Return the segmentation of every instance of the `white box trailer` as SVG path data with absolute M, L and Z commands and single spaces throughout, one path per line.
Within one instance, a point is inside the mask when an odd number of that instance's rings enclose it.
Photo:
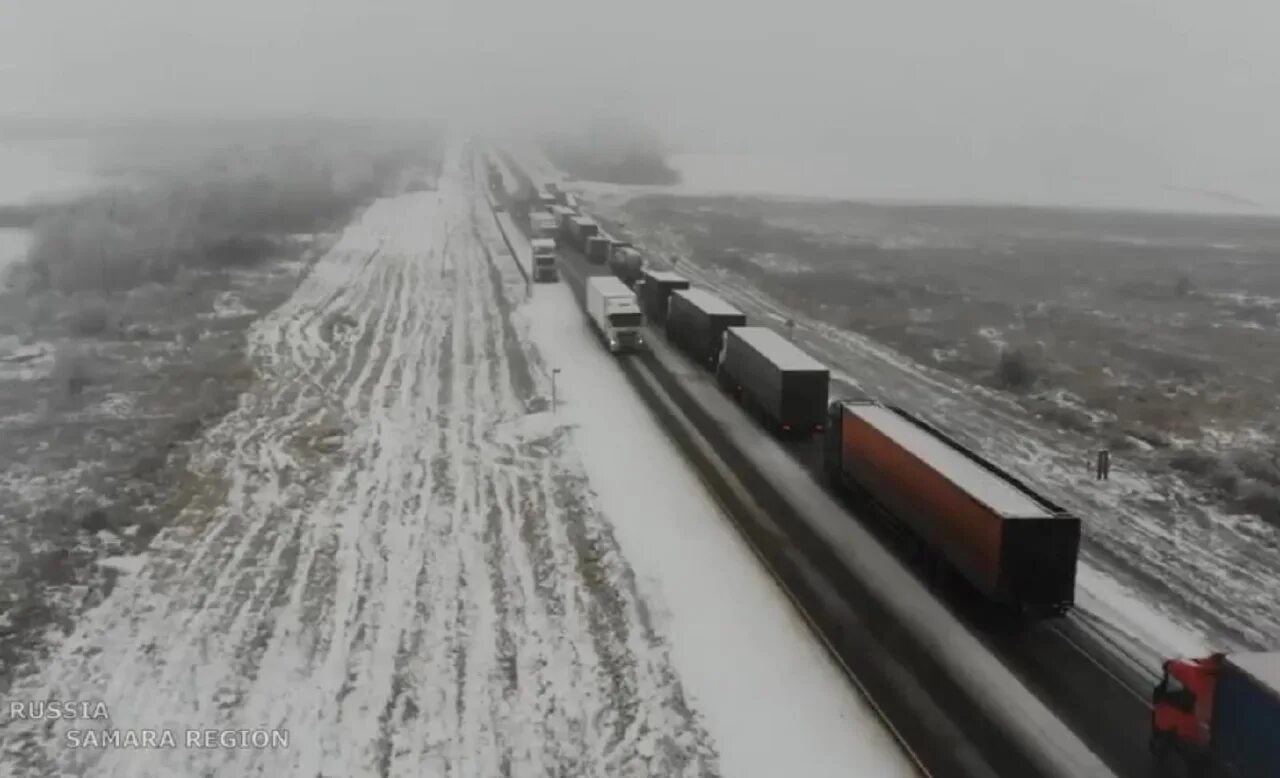
M 546 282 L 551 283 L 558 281 L 559 275 L 556 263 L 557 257 L 555 240 L 548 238 L 535 238 L 531 240 L 533 282 L 538 283 Z
M 635 293 L 614 276 L 595 276 L 587 279 L 585 301 L 587 315 L 611 352 L 636 351 L 644 346 L 642 330 L 643 319 Z

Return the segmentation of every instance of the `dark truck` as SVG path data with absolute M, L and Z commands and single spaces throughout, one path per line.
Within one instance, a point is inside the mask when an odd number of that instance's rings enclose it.
M 599 234 L 599 225 L 589 217 L 578 215 L 568 217 L 566 224 L 566 232 L 565 236 L 568 243 L 581 252 L 585 252 L 587 240 Z
M 619 243 L 613 247 L 609 257 L 608 266 L 612 273 L 630 287 L 634 288 L 643 275 L 643 256 L 635 248 L 625 243 Z
M 1164 662 L 1162 679 L 1153 691 L 1151 749 L 1160 768 L 1165 768 L 1169 756 L 1178 755 L 1190 765 L 1194 774 L 1240 778 L 1273 778 L 1280 775 L 1280 652 L 1231 654 L 1216 654 L 1204 659 L 1177 659 Z
M 836 401 L 829 406 L 824 449 L 824 467 L 833 484 L 870 498 L 905 527 L 925 557 L 943 562 L 993 603 L 1008 607 L 1022 616 L 1061 616 L 1073 606 L 1081 521 L 993 463 L 903 409 L 868 400 Z
M 762 419 L 774 433 L 787 437 L 806 437 L 823 429 L 827 408 L 829 372 L 826 367 L 771 329 L 764 327 L 730 327 L 725 332 L 717 374 L 721 386 L 751 412 Z
M 586 238 L 585 245 L 583 249 L 583 253 L 588 262 L 594 264 L 605 264 L 608 258 L 612 239 L 606 235 L 602 233 Z
M 688 289 L 691 283 L 680 275 L 667 271 L 650 270 L 642 272 L 638 286 L 642 308 L 647 319 L 655 324 L 665 324 L 670 295 L 675 291 Z
M 669 299 L 666 321 L 667 338 L 695 361 L 711 369 L 715 368 L 725 332 L 729 327 L 745 326 L 746 318 L 744 314 L 714 295 L 700 289 L 686 289 L 671 292 Z

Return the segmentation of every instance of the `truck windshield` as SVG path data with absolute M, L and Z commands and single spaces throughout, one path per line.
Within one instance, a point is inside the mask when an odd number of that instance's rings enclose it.
M 639 327 L 642 323 L 642 315 L 639 313 L 616 313 L 609 316 L 609 322 L 614 327 Z

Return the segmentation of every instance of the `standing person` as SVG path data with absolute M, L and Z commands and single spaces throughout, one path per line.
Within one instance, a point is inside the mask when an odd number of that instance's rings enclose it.
M 1109 450 L 1105 449 L 1101 449 L 1097 452 L 1096 475 L 1097 480 L 1109 480 L 1110 458 Z

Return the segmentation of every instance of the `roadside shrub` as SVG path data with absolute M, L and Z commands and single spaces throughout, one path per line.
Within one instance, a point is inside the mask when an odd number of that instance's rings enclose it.
M 1024 390 L 1031 387 L 1035 382 L 1036 376 L 1029 359 L 1021 349 L 1013 348 L 1005 348 L 1001 350 L 997 370 L 997 378 L 1001 385 L 1008 389 L 1019 390 Z
M 90 361 L 86 353 L 72 345 L 66 344 L 56 349 L 51 374 L 57 396 L 61 399 L 77 398 L 91 382 L 92 376 Z
M 71 315 L 70 323 L 72 331 L 76 334 L 87 337 L 99 336 L 113 328 L 112 316 L 105 300 L 99 297 L 91 297 L 78 300 Z
M 573 133 L 562 133 L 544 137 L 543 144 L 549 158 L 559 167 L 579 179 L 638 185 L 670 185 L 680 183 L 679 173 L 667 164 L 664 151 L 656 133 L 634 121 L 614 118 L 595 122 L 587 129 Z
M 1238 503 L 1240 508 L 1259 517 L 1264 521 L 1275 526 L 1280 526 L 1280 491 L 1275 486 L 1255 481 L 1245 481 L 1238 490 Z
M 169 282 L 181 268 L 202 265 L 217 267 L 253 263 L 270 256 L 283 236 L 324 231 L 375 196 L 414 158 L 406 149 L 366 149 L 361 145 L 278 145 L 251 150 L 236 148 L 219 151 L 162 175 L 141 188 L 107 190 L 47 213 L 34 227 L 29 259 L 29 286 L 67 291 L 88 290 L 123 291 L 150 282 Z

